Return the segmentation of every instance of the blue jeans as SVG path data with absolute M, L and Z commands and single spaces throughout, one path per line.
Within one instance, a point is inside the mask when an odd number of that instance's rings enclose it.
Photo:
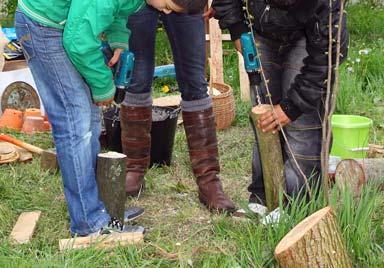
M 130 50 L 135 54 L 135 64 L 132 82 L 127 93 L 136 94 L 141 94 L 150 93 L 153 77 L 155 63 L 154 59 L 155 51 L 155 42 L 156 32 L 159 16 L 161 17 L 171 45 L 176 71 L 176 77 L 183 101 L 191 101 L 200 100 L 208 97 L 207 90 L 207 83 L 205 79 L 205 39 L 204 22 L 201 14 L 189 15 L 173 12 L 167 15 L 152 8 L 147 6 L 142 10 L 129 17 L 127 26 L 132 32 L 129 44 Z
M 286 96 L 289 89 L 295 78 L 300 72 L 301 67 L 304 65 L 303 60 L 308 54 L 306 50 L 306 39 L 304 38 L 294 43 L 284 44 L 256 35 L 256 39 L 258 43 L 258 48 L 266 77 L 269 82 L 269 88 L 272 98 L 274 104 L 279 103 L 282 98 Z M 322 111 L 315 111 L 302 115 L 284 128 L 288 141 L 300 168 L 309 180 L 311 185 L 317 185 L 321 177 L 321 152 L 322 130 L 321 117 Z M 304 180 L 293 160 L 293 157 L 285 141 L 281 138 L 282 143 L 284 166 L 284 173 L 286 185 L 286 193 L 291 196 L 297 195 L 305 185 Z M 263 203 L 265 202 L 264 186 L 262 172 L 262 168 L 258 148 L 257 139 L 253 149 L 252 172 L 252 182 L 247 189 Z M 261 101 L 264 103 L 269 103 L 266 97 L 266 89 L 264 85 L 260 85 Z M 250 93 L 255 95 L 255 91 Z M 253 101 L 256 98 L 252 96 Z
M 27 61 L 35 81 L 40 96 L 52 127 L 52 131 L 55 144 L 64 187 L 64 191 L 71 221 L 70 229 L 73 234 L 84 235 L 97 231 L 108 222 L 110 218 L 102 202 L 99 197 L 95 174 L 96 160 L 100 149 L 99 138 L 101 129 L 99 108 L 93 104 L 89 89 L 80 75 L 69 60 L 63 47 L 62 30 L 46 27 L 30 19 L 21 12 L 16 11 L 15 23 L 17 36 L 21 43 Z

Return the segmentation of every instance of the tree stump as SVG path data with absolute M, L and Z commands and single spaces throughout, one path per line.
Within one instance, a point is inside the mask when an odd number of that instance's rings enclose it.
M 353 192 L 354 196 L 359 196 L 363 185 L 369 181 L 384 182 L 384 159 L 380 158 L 367 158 L 365 159 L 350 159 L 342 160 L 337 166 L 335 174 L 335 181 L 337 186 L 342 189 L 347 186 Z
M 48 170 L 55 173 L 56 172 L 59 170 L 58 162 L 57 161 L 57 157 L 55 149 L 48 149 L 50 150 L 45 150 L 41 153 L 40 166 L 42 170 Z
M 279 203 L 279 193 L 284 190 L 285 181 L 283 171 L 284 166 L 283 161 L 281 144 L 278 132 L 275 135 L 270 132 L 264 133 L 256 127 L 258 145 L 262 167 L 264 184 L 266 200 L 266 205 L 270 211 L 278 207 Z M 257 126 L 257 121 L 261 115 L 266 112 L 271 110 L 271 105 L 258 105 L 252 109 L 251 116 L 255 126 Z
M 115 217 L 123 222 L 124 218 L 125 203 L 126 199 L 125 187 L 126 165 L 126 155 L 120 153 L 114 152 L 110 152 L 106 153 L 102 153 L 98 154 L 97 165 L 97 182 L 99 190 L 101 200 L 103 201 L 106 208 L 111 217 Z
M 342 238 L 340 229 L 337 223 L 333 212 L 330 207 L 326 207 L 309 216 L 292 229 L 280 242 L 275 249 L 275 256 L 280 266 L 284 268 L 291 268 L 335 267 L 341 268 L 348 267 L 352 267 L 351 261 L 348 255 Z

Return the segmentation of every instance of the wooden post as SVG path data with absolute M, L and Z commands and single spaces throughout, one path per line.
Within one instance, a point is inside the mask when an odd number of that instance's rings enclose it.
M 212 65 L 215 70 L 216 77 L 214 77 L 212 81 L 218 83 L 224 83 L 223 66 L 223 54 L 221 34 L 221 29 L 220 29 L 218 21 L 214 19 L 210 19 L 208 23 L 209 25 L 209 31 L 210 53 L 210 57 L 212 60 Z M 211 6 L 213 0 L 209 0 L 207 5 Z
M 115 152 L 109 152 L 107 153 L 102 153 L 98 154 L 97 165 L 97 182 L 101 199 L 103 201 L 106 208 L 111 217 L 116 217 L 123 222 L 124 218 L 125 203 L 126 199 L 125 187 L 126 165 L 126 155 Z
M 274 208 L 278 207 L 279 203 L 279 193 L 284 190 L 285 181 L 283 173 L 283 162 L 281 145 L 279 135 L 278 133 L 274 134 L 270 133 L 264 133 L 256 127 L 258 145 L 262 167 L 265 192 L 267 206 L 269 210 L 273 210 Z M 257 121 L 260 116 L 271 109 L 270 105 L 258 105 L 252 109 L 251 116 L 255 126 L 257 126 Z
M 351 268 L 352 264 L 341 236 L 341 232 L 336 220 L 333 212 L 330 207 L 326 207 L 309 216 L 301 222 L 294 228 L 280 241 L 275 250 L 275 256 L 281 268 L 298 268 L 328 267 Z
M 245 69 L 244 60 L 242 54 L 239 52 L 237 52 L 238 56 L 239 66 L 238 64 L 239 73 L 240 91 L 241 95 L 241 99 L 244 101 L 250 101 L 250 83 L 248 75 Z
M 351 190 L 355 197 L 359 196 L 361 191 L 362 186 L 369 181 L 384 181 L 384 159 L 380 158 L 369 158 L 365 159 L 350 159 L 342 160 L 337 166 L 335 174 L 335 181 L 337 186 L 342 189 L 347 186 Z

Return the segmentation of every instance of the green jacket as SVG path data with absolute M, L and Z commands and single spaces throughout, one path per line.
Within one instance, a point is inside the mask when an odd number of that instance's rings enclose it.
M 145 4 L 145 0 L 18 0 L 18 6 L 27 16 L 43 25 L 64 30 L 63 37 L 63 45 L 69 57 L 78 71 L 84 78 L 91 89 L 94 101 L 101 101 L 109 99 L 113 97 L 116 91 L 111 71 L 105 64 L 103 55 L 100 49 L 101 43 L 100 34 L 104 32 L 112 49 L 119 48 L 128 48 L 128 41 L 130 32 L 126 27 L 128 16 L 140 10 Z

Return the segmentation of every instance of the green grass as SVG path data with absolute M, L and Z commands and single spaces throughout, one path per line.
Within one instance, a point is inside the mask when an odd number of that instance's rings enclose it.
M 321 193 L 315 200 L 308 202 L 293 200 L 290 210 L 285 209 L 284 223 L 266 227 L 258 223 L 257 217 L 247 221 L 211 214 L 198 203 L 195 182 L 190 168 L 184 131 L 180 126 L 176 134 L 172 167 L 151 168 L 146 177 L 147 187 L 141 198 L 128 200 L 127 205 L 140 205 L 146 209 L 146 214 L 135 222 L 148 228 L 144 244 L 138 246 L 122 247 L 112 250 L 101 250 L 91 249 L 61 253 L 57 250 L 59 239 L 69 237 L 69 221 L 60 176 L 41 171 L 38 156 L 31 163 L 0 165 L 0 267 L 277 267 L 272 251 L 287 232 L 308 215 L 325 206 Z M 384 9 L 370 9 L 363 5 L 348 8 L 351 39 L 349 58 L 342 68 L 340 93 L 336 112 L 366 115 L 374 119 L 374 130 L 370 142 L 383 143 L 384 139 L 384 88 L 384 68 L 382 63 L 384 47 Z M 365 187 L 360 199 L 352 199 L 350 194 L 333 189 L 330 202 L 335 211 L 349 253 L 356 267 L 384 267 L 384 213 L 384 193 L 375 184 Z M 237 72 L 237 56 L 230 43 L 225 43 L 225 81 L 234 88 L 237 108 L 236 120 L 233 127 L 218 133 L 222 169 L 221 176 L 226 192 L 241 206 L 246 206 L 247 194 L 246 189 L 251 172 L 251 151 L 254 138 L 248 124 L 249 104 L 240 101 L 239 84 Z M 41 210 L 42 214 L 33 238 L 30 244 L 17 246 L 9 244 L 8 237 L 19 214 L 31 210 Z M 172 63 L 172 56 L 163 31 L 158 33 L 156 65 Z M 10 132 L 26 141 L 45 148 L 50 148 L 53 144 L 50 136 L 45 134 L 30 136 Z M 154 96 L 165 95 L 159 91 L 164 84 L 176 89 L 176 83 L 169 79 L 158 79 L 154 85 Z M 359 50 L 371 48 L 369 55 L 359 55 Z

